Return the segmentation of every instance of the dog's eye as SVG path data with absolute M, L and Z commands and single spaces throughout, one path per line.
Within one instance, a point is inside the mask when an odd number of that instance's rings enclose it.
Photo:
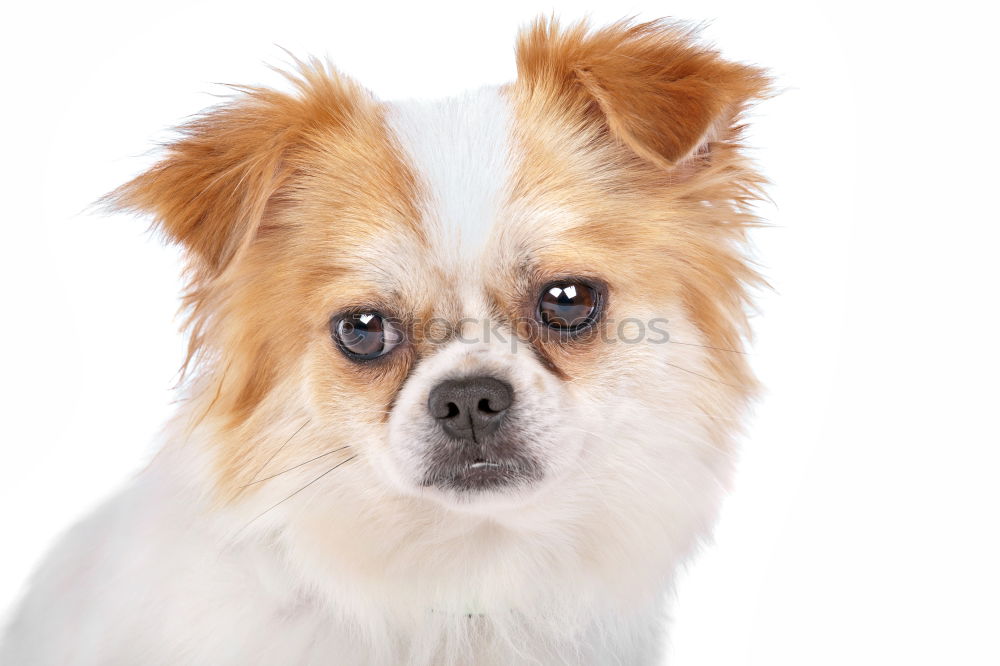
M 369 360 L 382 356 L 392 350 L 401 340 L 401 334 L 395 325 L 378 313 L 370 312 L 357 312 L 336 316 L 330 321 L 331 335 L 345 355 L 354 360 Z
M 554 329 L 570 331 L 581 329 L 594 321 L 598 308 L 599 294 L 595 288 L 585 283 L 568 281 L 552 284 L 545 288 L 541 296 L 538 307 L 539 319 L 546 325 Z

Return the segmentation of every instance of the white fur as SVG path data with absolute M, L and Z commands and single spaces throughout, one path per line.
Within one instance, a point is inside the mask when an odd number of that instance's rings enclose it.
M 691 553 L 712 522 L 729 466 L 726 454 L 708 444 L 712 418 L 693 399 L 710 391 L 699 346 L 662 344 L 621 345 L 618 365 L 595 369 L 598 378 L 578 383 L 556 380 L 524 347 L 453 342 L 418 365 L 404 385 L 385 430 L 352 432 L 355 423 L 328 424 L 315 417 L 298 436 L 319 442 L 333 429 L 373 440 L 358 461 L 320 479 L 258 520 L 254 518 L 325 469 L 310 465 L 278 477 L 236 504 L 222 509 L 210 502 L 212 431 L 201 427 L 189 437 L 182 432 L 190 415 L 182 411 L 167 434 L 167 447 L 131 487 L 70 532 L 43 565 L 0 650 L 1 663 L 16 666 L 332 664 L 655 664 L 661 659 L 666 605 L 676 567 Z M 471 262 L 487 270 L 493 225 L 511 215 L 499 209 L 512 166 L 504 102 L 494 90 L 438 106 L 397 107 L 392 124 L 433 195 L 426 222 L 442 226 L 435 250 L 454 263 L 445 267 L 466 280 L 462 301 L 474 316 L 486 311 Z M 506 377 L 526 399 L 521 406 L 536 437 L 531 443 L 549 467 L 545 481 L 528 493 L 466 505 L 418 488 L 408 475 L 426 438 L 423 405 L 430 387 L 445 376 L 486 370 Z M 282 386 L 276 399 L 287 406 L 271 434 L 282 441 L 313 413 L 295 386 Z M 678 311 L 632 313 L 636 318 L 666 317 L 676 339 L 697 343 L 699 335 Z
M 425 203 L 425 225 L 438 233 L 438 248 L 457 250 L 472 259 L 486 241 L 487 235 L 497 217 L 509 179 L 511 144 L 509 133 L 511 118 L 509 103 L 497 88 L 488 87 L 459 97 L 430 101 L 416 100 L 394 103 L 389 107 L 388 121 L 408 160 L 422 179 L 427 199 Z

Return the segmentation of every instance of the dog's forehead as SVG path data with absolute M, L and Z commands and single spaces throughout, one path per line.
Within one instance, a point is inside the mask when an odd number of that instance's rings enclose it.
M 432 251 L 443 266 L 465 271 L 475 266 L 488 240 L 502 224 L 516 158 L 512 135 L 513 116 L 509 100 L 500 88 L 483 89 L 452 98 L 432 101 L 419 100 L 389 103 L 386 114 L 388 128 L 418 184 L 418 210 Z

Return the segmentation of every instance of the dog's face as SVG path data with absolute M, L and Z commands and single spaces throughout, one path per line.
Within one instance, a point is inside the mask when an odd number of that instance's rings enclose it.
M 187 246 L 191 259 L 192 351 L 204 368 L 196 385 L 194 418 L 216 429 L 215 472 L 222 495 L 233 499 L 266 485 L 285 497 L 334 463 L 364 465 L 388 492 L 475 512 L 525 506 L 546 490 L 595 478 L 591 492 L 615 493 L 722 448 L 752 383 L 740 353 L 746 287 L 757 279 L 739 253 L 758 179 L 738 154 L 736 117 L 766 86 L 760 71 L 723 61 L 679 31 L 660 25 L 616 26 L 594 33 L 539 23 L 519 40 L 517 82 L 438 103 L 383 103 L 318 63 L 304 65 L 294 94 L 255 89 L 190 123 L 162 162 L 114 194 L 121 207 L 153 212 L 168 237 Z

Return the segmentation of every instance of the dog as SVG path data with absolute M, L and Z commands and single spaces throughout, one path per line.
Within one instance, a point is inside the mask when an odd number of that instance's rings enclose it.
M 746 256 L 756 203 L 766 182 L 743 152 L 742 117 L 771 90 L 765 70 L 726 60 L 681 23 L 628 20 L 600 28 L 539 18 L 517 36 L 517 80 L 442 101 L 383 102 L 321 60 L 296 61 L 286 90 L 247 87 L 180 127 L 158 163 L 103 199 L 110 209 L 150 216 L 158 233 L 184 249 L 187 263 L 184 309 L 190 344 L 179 410 L 164 430 L 161 451 L 126 489 L 69 532 L 43 563 L 5 633 L 3 665 L 656 664 L 663 660 L 669 599 L 677 571 L 708 537 L 732 473 L 735 444 L 758 389 L 745 354 L 752 294 L 764 281 Z

